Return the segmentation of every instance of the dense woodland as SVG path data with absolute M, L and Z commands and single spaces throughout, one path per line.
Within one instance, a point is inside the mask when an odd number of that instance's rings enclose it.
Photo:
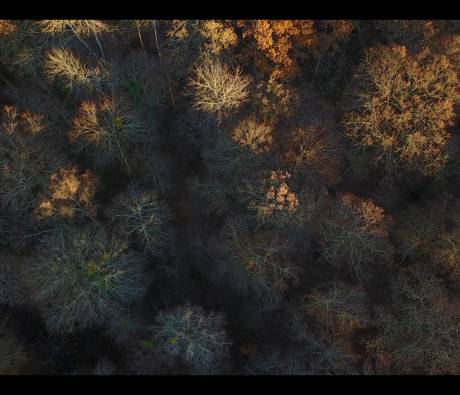
M 460 110 L 460 21 L 448 20 L 0 20 L 0 374 L 169 375 L 176 374 L 277 375 L 460 374 L 460 150 L 457 114 Z

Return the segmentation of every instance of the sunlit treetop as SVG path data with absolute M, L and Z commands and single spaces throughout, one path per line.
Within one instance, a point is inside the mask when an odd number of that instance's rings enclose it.
M 42 31 L 49 34 L 55 34 L 64 32 L 69 30 L 73 32 L 78 35 L 85 36 L 92 34 L 107 32 L 111 30 L 109 26 L 104 22 L 97 20 L 72 20 L 43 20 L 38 23 Z
M 252 21 L 239 21 L 238 24 L 243 30 L 243 38 L 252 38 L 255 42 L 256 48 L 267 56 L 275 65 L 275 67 L 271 75 L 270 79 L 287 79 L 296 75 L 299 71 L 297 64 L 290 54 L 291 50 L 295 45 L 309 47 L 316 44 L 314 22 L 309 20 L 256 20 Z
M 372 152 L 373 159 L 384 167 L 387 172 L 396 174 L 404 170 L 410 170 L 427 175 L 433 175 L 444 165 L 448 157 L 447 146 L 451 136 L 448 130 L 455 118 L 454 105 L 457 101 L 458 80 L 455 71 L 445 56 L 433 54 L 427 49 L 410 56 L 404 46 L 388 46 L 371 48 L 367 50 L 363 61 L 355 73 L 350 95 L 347 95 L 347 104 L 349 111 L 345 116 L 343 123 L 347 137 L 354 143 L 363 149 Z

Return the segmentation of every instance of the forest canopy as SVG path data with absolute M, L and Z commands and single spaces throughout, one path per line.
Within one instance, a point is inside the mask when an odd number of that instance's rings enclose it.
M 0 374 L 133 375 L 301 375 L 460 374 L 460 158 L 458 120 L 460 97 L 460 22 L 449 20 L 75 20 L 0 20 Z

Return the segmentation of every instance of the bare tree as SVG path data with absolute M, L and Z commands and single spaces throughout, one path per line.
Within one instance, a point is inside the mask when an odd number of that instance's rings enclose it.
M 147 252 L 154 254 L 159 252 L 160 248 L 165 246 L 169 238 L 168 231 L 168 224 L 170 217 L 170 212 L 166 206 L 153 191 L 141 191 L 133 186 L 131 186 L 128 192 L 118 197 L 112 210 L 112 219 L 115 223 L 119 221 L 121 224 L 121 233 L 125 235 L 134 235 L 141 243 Z
M 248 99 L 248 92 L 249 78 L 243 75 L 240 68 L 233 71 L 226 65 L 217 60 L 206 59 L 195 68 L 193 77 L 190 79 L 189 84 L 193 93 L 195 107 L 209 116 L 215 116 L 218 121 L 222 120 L 239 107 Z
M 126 251 L 126 246 L 118 241 L 108 239 L 101 229 L 94 226 L 81 230 L 65 225 L 43 239 L 39 255 L 32 258 L 31 267 L 27 274 L 33 299 L 43 311 L 48 329 L 53 332 L 64 333 L 84 328 L 106 324 L 116 316 L 123 313 L 129 303 L 143 296 L 142 273 L 142 260 Z
M 3 208 L 8 208 L 20 213 L 34 205 L 33 187 L 37 185 L 45 186 L 48 172 L 53 168 L 53 160 L 46 160 L 52 157 L 42 137 L 46 130 L 42 116 L 28 112 L 19 112 L 15 106 L 5 106 L 3 110 L 2 121 L 0 128 L 0 178 L 2 185 L 0 192 L 0 203 Z
M 287 237 L 283 237 L 272 231 L 268 230 L 254 229 L 243 222 L 243 220 L 236 219 L 230 221 L 224 229 L 223 237 L 226 242 L 225 247 L 228 251 L 235 265 L 235 270 L 242 269 L 250 283 L 252 283 L 256 290 L 264 299 L 268 300 L 270 306 L 275 306 L 289 287 L 297 283 L 300 270 L 291 260 L 289 254 L 290 241 Z
M 130 168 L 127 155 L 127 150 L 130 144 L 138 142 L 145 142 L 147 138 L 147 130 L 126 105 L 115 97 L 102 96 L 98 101 L 83 101 L 80 105 L 77 117 L 73 120 L 73 127 L 68 135 L 71 143 L 76 143 L 79 150 L 84 150 L 94 157 L 98 161 L 109 161 L 115 159 L 125 165 L 128 169 Z
M 15 335 L 11 328 L 8 325 L 8 318 L 5 316 L 0 316 L 0 374 L 4 375 L 19 374 L 24 372 L 24 365 L 29 361 L 29 356 L 24 346 Z
M 221 314 L 212 312 L 206 313 L 201 307 L 187 304 L 165 312 L 160 312 L 156 320 L 156 325 L 152 328 L 154 338 L 163 353 L 171 357 L 179 356 L 190 366 L 195 373 L 218 373 L 219 365 L 226 356 L 231 342 L 228 338 L 225 329 L 225 317 Z
M 321 326 L 332 339 L 342 336 L 350 336 L 355 329 L 364 328 L 369 321 L 369 317 L 366 304 L 366 295 L 363 288 L 359 286 L 355 287 L 351 287 L 347 286 L 343 283 L 334 282 L 326 289 L 322 291 L 318 289 L 313 290 L 306 298 L 306 311 L 311 315 L 317 319 Z
M 62 81 L 64 86 L 69 92 L 76 93 L 83 89 L 91 91 L 91 90 L 99 88 L 103 78 L 101 69 L 98 67 L 91 69 L 81 62 L 81 60 L 70 50 L 66 48 L 53 48 L 46 53 L 46 58 L 44 64 L 44 71 L 47 77 L 51 80 L 57 80 Z
M 450 299 L 442 286 L 441 280 L 434 274 L 432 268 L 419 264 L 402 271 L 398 276 L 392 288 L 393 299 L 395 304 L 393 310 L 380 308 L 377 320 L 379 333 L 377 337 L 368 341 L 367 346 L 370 354 L 376 359 L 378 371 L 388 373 L 394 372 L 411 374 L 423 372 L 429 374 L 458 374 L 460 370 L 460 344 L 459 340 L 460 322 L 458 314 L 458 301 Z
M 27 302 L 27 295 L 23 280 L 22 272 L 23 266 L 23 259 L 19 256 L 8 254 L 0 254 L 0 304 L 12 307 L 20 306 Z
M 377 264 L 384 265 L 392 262 L 393 254 L 393 247 L 388 238 L 388 228 L 391 222 L 390 218 L 386 217 L 382 209 L 369 200 L 358 198 L 351 194 L 345 194 L 337 204 L 331 216 L 324 220 L 321 231 L 325 244 L 323 251 L 325 261 L 335 266 L 345 265 L 352 272 L 361 277 L 365 274 L 364 270 L 368 265 Z

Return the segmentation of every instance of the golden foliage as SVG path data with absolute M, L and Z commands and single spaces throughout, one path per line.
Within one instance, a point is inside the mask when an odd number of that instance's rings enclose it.
M 271 149 L 273 141 L 271 125 L 261 122 L 257 122 L 254 117 L 249 117 L 239 123 L 232 133 L 232 137 L 234 141 L 242 146 L 247 147 L 257 154 L 267 153 Z
M 82 137 L 92 143 L 99 144 L 104 138 L 104 129 L 99 126 L 98 113 L 99 107 L 101 111 L 110 109 L 110 104 L 107 98 L 105 98 L 99 103 L 91 101 L 84 101 L 80 104 L 78 116 L 74 121 L 74 128 L 69 133 L 69 141 L 74 144 L 78 139 Z
M 77 211 L 83 211 L 91 215 L 95 215 L 95 207 L 93 202 L 97 180 L 90 170 L 87 170 L 81 174 L 75 166 L 66 168 L 62 168 L 57 172 L 51 175 L 50 180 L 50 194 L 49 198 L 42 200 L 36 209 L 36 214 L 39 219 L 45 219 L 56 215 L 65 219 L 73 219 Z
M 270 59 L 276 65 L 271 74 L 270 80 L 283 79 L 288 79 L 296 75 L 299 71 L 298 66 L 290 53 L 291 49 L 295 46 L 310 47 L 316 44 L 314 22 L 309 20 L 254 20 L 250 21 L 239 21 L 238 24 L 243 30 L 243 38 L 249 37 L 253 39 L 257 49 Z
M 257 83 L 255 96 L 256 110 L 258 114 L 265 119 L 269 119 L 273 122 L 277 121 L 282 118 L 289 118 L 293 116 L 300 101 L 300 96 L 296 88 L 288 84 L 275 80 L 269 80 L 268 83 L 262 81 Z
M 8 20 L 0 20 L 0 37 L 5 36 L 12 33 L 16 31 L 17 28 L 15 24 Z
M 44 131 L 45 127 L 42 122 L 43 120 L 43 115 L 34 114 L 28 111 L 23 112 L 19 113 L 16 107 L 9 105 L 5 105 L 3 109 L 3 114 L 4 118 L 2 122 L 2 126 L 6 132 L 10 135 L 17 134 L 24 134 L 37 135 Z
M 263 179 L 245 180 L 241 189 L 241 193 L 246 197 L 249 202 L 249 207 L 256 210 L 262 220 L 270 220 L 270 218 L 278 222 L 282 219 L 279 215 L 289 214 L 285 219 L 290 219 L 299 207 L 299 201 L 296 193 L 291 191 L 288 185 L 289 180 L 292 175 L 288 172 L 279 170 L 277 171 L 271 171 L 268 178 L 263 174 L 258 175 Z
M 236 186 L 237 196 L 238 200 L 245 204 L 256 216 L 257 221 L 263 224 L 269 224 L 275 227 L 287 225 L 297 227 L 308 213 L 304 212 L 303 201 L 300 205 L 298 193 L 292 190 L 291 179 L 292 175 L 290 172 L 282 170 L 264 170 L 252 172 L 247 172 L 243 175 L 240 183 Z
M 82 36 L 87 36 L 93 34 L 109 32 L 111 29 L 106 23 L 99 20 L 79 19 L 81 20 L 72 20 L 44 20 L 37 22 L 43 32 L 52 35 L 64 32 L 70 29 L 74 34 Z
M 460 34 L 448 34 L 440 37 L 436 36 L 436 39 L 430 43 L 430 48 L 434 53 L 446 56 L 448 58 L 449 62 L 455 69 L 458 77 L 460 70 Z
M 281 211 L 281 210 L 294 211 L 296 210 L 299 204 L 297 196 L 295 193 L 290 191 L 286 181 L 291 178 L 291 174 L 289 172 L 277 171 L 271 171 L 270 183 L 271 185 L 266 195 L 266 205 L 262 209 L 264 213 L 270 215 L 276 210 Z
M 171 20 L 171 25 L 169 29 L 167 30 L 166 35 L 169 39 L 180 40 L 185 40 L 189 37 L 190 33 L 188 28 L 189 22 L 186 20 Z
M 44 67 L 45 73 L 49 79 L 54 80 L 61 77 L 65 82 L 65 86 L 71 91 L 75 91 L 82 87 L 87 88 L 91 88 L 93 83 L 97 83 L 100 78 L 101 73 L 99 68 L 90 69 L 82 63 L 78 57 L 73 54 L 73 52 L 65 48 L 54 48 L 47 52 Z
M 204 49 L 215 55 L 219 55 L 222 51 L 227 50 L 237 45 L 238 41 L 238 37 L 234 31 L 233 27 L 227 21 L 211 20 L 202 21 L 198 29 L 205 40 Z
M 370 199 L 361 198 L 349 193 L 345 193 L 341 199 L 343 204 L 354 212 L 359 219 L 359 226 L 360 230 L 384 237 L 388 237 L 388 225 L 393 224 L 393 219 L 385 216 L 384 209 L 378 206 Z
M 275 81 L 269 81 L 265 91 L 268 93 L 269 101 L 273 101 L 267 107 L 268 110 L 283 117 L 287 117 L 288 118 L 294 114 L 297 108 L 300 103 L 301 97 L 299 91 L 294 87 L 287 84 L 282 83 Z
M 73 127 L 68 134 L 69 141 L 72 143 L 78 143 L 79 149 L 88 151 L 95 155 L 99 159 L 116 157 L 126 164 L 126 150 L 129 143 L 139 141 L 145 140 L 145 130 L 135 115 L 131 115 L 131 110 L 122 102 L 114 97 L 102 96 L 97 101 L 87 100 L 83 101 L 80 105 L 77 115 L 73 121 Z
M 365 60 L 358 68 L 355 75 L 357 86 L 352 93 L 352 110 L 344 118 L 346 134 L 352 141 L 363 148 L 372 148 L 377 162 L 382 162 L 389 172 L 397 172 L 400 167 L 420 172 L 426 175 L 433 175 L 443 166 L 447 159 L 446 147 L 451 136 L 446 129 L 453 124 L 456 95 L 458 80 L 454 70 L 445 56 L 434 55 L 427 49 L 413 56 L 408 55 L 405 47 L 398 46 L 372 48 L 366 51 Z

